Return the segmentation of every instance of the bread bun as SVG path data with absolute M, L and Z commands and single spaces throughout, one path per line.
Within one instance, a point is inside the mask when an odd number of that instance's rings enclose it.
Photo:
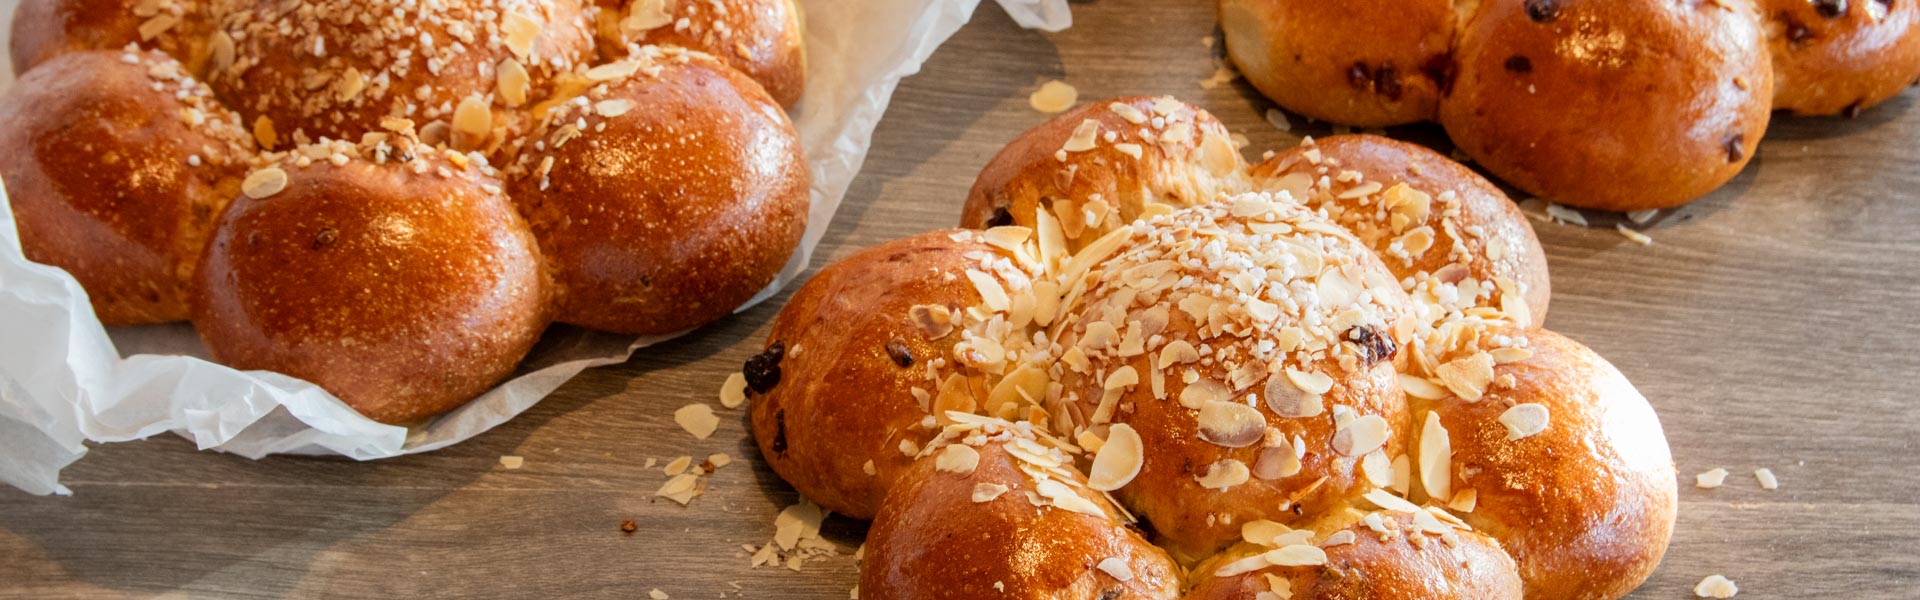
M 872 600 L 1007 598 L 1179 599 L 1180 570 L 1166 555 L 1126 526 L 1121 515 L 1102 494 L 1089 489 L 1058 442 L 1049 443 L 1025 425 L 983 420 L 949 430 L 917 460 L 890 494 L 870 530 L 861 567 L 860 598 Z
M 984 167 L 968 196 L 962 215 L 962 226 L 975 229 L 1001 225 L 1036 226 L 1036 212 L 1044 209 L 1065 235 L 1066 248 L 1077 249 L 1144 215 L 1150 205 L 1185 207 L 1246 190 L 1245 163 L 1223 125 L 1209 113 L 1167 96 L 1121 98 L 1081 106 L 1026 132 L 1007 145 Z
M 1371 251 L 1337 226 L 1304 209 L 1262 194 L 1246 194 L 1218 204 L 1185 209 L 1115 234 L 1127 239 L 1088 275 L 1084 294 L 1062 305 L 1070 315 L 1054 325 L 1052 336 L 1063 349 L 1059 378 L 1076 409 L 1071 432 L 1105 436 L 1109 425 L 1127 424 L 1145 449 L 1139 473 L 1115 494 L 1156 528 L 1161 542 L 1182 561 L 1205 557 L 1238 539 L 1241 523 L 1259 518 L 1290 523 L 1297 515 L 1318 513 L 1371 486 L 1361 468 L 1369 453 L 1382 470 L 1400 453 L 1409 421 L 1390 360 L 1411 329 L 1407 297 Z M 1363 430 L 1347 431 L 1356 420 Z
M 205 57 L 207 35 L 211 27 L 211 2 L 207 0 L 138 1 L 134 0 L 27 0 L 16 3 L 11 26 L 10 55 L 15 75 L 24 74 L 31 68 L 64 53 L 93 50 L 122 50 L 131 45 L 144 49 L 161 51 L 185 63 L 189 73 L 199 74 Z
M 1763 0 L 1763 11 L 1772 17 L 1768 29 L 1776 83 L 1773 107 L 1803 115 L 1856 115 L 1860 111 L 1893 97 L 1920 79 L 1920 4 L 1887 0 Z
M 1626 211 L 1671 207 L 1691 201 L 1719 187 L 1745 167 L 1767 127 L 1772 103 L 1772 73 L 1760 20 L 1749 3 L 1642 0 L 1484 0 L 1463 31 L 1456 48 L 1457 78 L 1441 105 L 1440 120 L 1455 142 L 1478 162 L 1513 186 L 1560 203 L 1603 210 Z
M 446 140 L 467 149 L 497 146 L 494 115 L 493 107 L 513 108 L 541 95 L 553 74 L 567 72 L 590 58 L 593 32 L 579 0 L 445 0 L 423 3 L 407 0 L 254 0 L 224 19 L 212 46 L 231 46 L 232 52 L 211 51 L 208 79 L 218 93 L 253 126 L 265 146 L 281 148 L 322 138 L 357 141 L 363 133 L 382 130 L 381 120 L 391 117 L 413 120 L 429 143 Z
M 1493 364 L 1491 381 L 1476 401 L 1451 395 L 1429 401 L 1414 397 L 1416 414 L 1434 414 L 1448 441 L 1443 447 L 1421 439 L 1419 449 L 1451 447 L 1445 498 L 1434 501 L 1454 506 L 1468 524 L 1496 539 L 1515 557 L 1529 598 L 1612 599 L 1626 595 L 1648 577 L 1661 560 L 1675 524 L 1676 473 L 1662 428 L 1652 408 L 1616 368 L 1580 344 L 1549 331 L 1459 328 L 1453 349 L 1431 361 L 1437 364 L 1479 361 Z M 1425 497 L 1436 497 L 1434 481 L 1421 479 Z M 1432 379 L 1445 388 L 1450 378 L 1443 375 Z
M 604 47 L 621 56 L 628 44 L 678 46 L 704 52 L 751 76 L 781 105 L 789 107 L 799 100 L 804 87 L 806 64 L 799 8 L 790 0 L 603 0 L 598 27 Z
M 533 236 L 487 167 L 471 157 L 409 144 L 397 138 L 362 149 L 342 143 L 306 147 L 250 174 L 242 196 L 224 214 L 200 264 L 194 322 L 214 359 L 234 368 L 272 370 L 316 383 L 371 419 L 388 423 L 409 423 L 460 406 L 510 373 L 547 325 L 545 285 Z
M 1423 509 L 1375 495 L 1393 507 L 1347 508 L 1317 520 L 1312 529 L 1293 530 L 1273 522 L 1252 522 L 1243 527 L 1243 543 L 1194 567 L 1190 591 L 1183 600 L 1244 600 L 1264 597 L 1263 592 L 1278 598 L 1360 600 L 1521 600 L 1522 586 L 1513 560 L 1493 539 L 1474 531 L 1445 511 Z
M 1274 101 L 1310 118 L 1367 127 L 1403 124 L 1434 119 L 1451 68 L 1449 55 L 1455 30 L 1455 2 L 1444 0 L 1350 0 L 1342 3 L 1307 0 L 1220 0 L 1219 11 L 1227 52 L 1248 82 Z
M 513 195 L 531 222 L 559 284 L 559 321 L 620 333 L 663 334 L 685 330 L 725 316 L 773 280 L 801 239 L 808 209 L 809 177 L 795 130 L 777 104 L 745 76 L 707 56 L 675 48 L 648 47 L 632 58 L 589 71 L 589 77 L 602 77 L 587 94 L 554 106 L 533 146 L 522 152 L 514 169 Z
M 60 54 L 18 80 L 0 100 L 0 179 L 4 179 L 26 258 L 68 270 L 86 290 L 101 322 L 118 325 L 173 321 L 188 318 L 189 276 L 216 217 L 239 190 L 254 150 L 237 117 L 212 100 L 208 88 L 186 75 L 174 59 L 149 51 L 84 51 Z
M 1271 157 L 1251 170 L 1256 189 L 1285 191 L 1311 208 L 1324 212 L 1371 247 L 1400 281 L 1413 284 L 1409 292 L 1431 296 L 1416 309 L 1437 309 L 1422 317 L 1427 323 L 1445 317 L 1447 309 L 1465 311 L 1480 306 L 1501 309 L 1519 318 L 1522 326 L 1539 327 L 1547 313 L 1551 291 L 1546 255 L 1525 215 L 1497 187 L 1469 169 L 1422 146 L 1371 135 L 1345 135 L 1308 141 Z M 1509 289 L 1525 302 L 1521 306 L 1504 306 Z
M 932 232 L 891 242 L 854 254 L 820 271 L 794 294 L 773 322 L 766 350 L 747 365 L 748 385 L 753 392 L 752 423 L 756 441 L 769 465 L 807 497 L 836 513 L 863 519 L 872 518 L 893 482 L 945 423 L 938 417 L 947 410 L 978 411 L 974 398 L 988 399 L 986 374 L 965 350 L 975 345 L 965 310 L 982 302 L 973 274 L 989 278 L 1004 289 L 1021 290 L 1032 286 L 1026 268 L 970 230 Z

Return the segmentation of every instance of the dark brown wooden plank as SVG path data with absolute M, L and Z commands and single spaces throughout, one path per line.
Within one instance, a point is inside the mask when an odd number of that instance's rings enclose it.
M 434 454 L 366 464 L 334 459 L 278 458 L 256 461 L 193 451 L 190 443 L 167 437 L 99 448 L 66 475 L 76 498 L 38 498 L 0 489 L 0 596 L 446 596 L 637 597 L 656 587 L 675 597 L 844 598 L 856 579 L 849 555 L 811 563 L 801 572 L 750 568 L 738 545 L 768 540 L 772 518 L 795 494 L 757 462 L 739 411 L 728 411 L 716 437 L 697 442 L 672 425 L 671 410 L 713 396 L 723 376 L 753 351 L 779 299 L 620 364 L 588 372 L 521 418 L 470 442 Z M 1683 478 L 1679 529 L 1664 566 L 1634 598 L 1684 598 L 1700 578 L 1718 572 L 1740 581 L 1744 597 L 1908 598 L 1920 583 L 1919 410 L 1910 381 L 1920 366 L 1920 159 L 1911 151 L 1920 134 L 1920 94 L 1910 93 L 1855 120 L 1781 118 L 1749 170 L 1726 189 L 1662 219 L 1651 248 L 1632 244 L 1611 230 L 1540 225 L 1551 258 L 1556 295 L 1548 325 L 1596 348 L 1629 375 L 1660 411 Z M 900 92 L 874 139 L 874 149 L 816 258 L 816 266 L 887 239 L 952 225 L 974 173 L 1011 137 L 1047 118 L 1027 108 L 1025 95 L 1042 80 L 1064 77 L 1087 98 L 1169 93 L 1203 105 L 1253 142 L 1249 154 L 1332 131 L 1296 118 L 1294 132 L 1276 131 L 1261 116 L 1271 104 L 1241 82 L 1203 90 L 1218 51 L 1201 40 L 1216 33 L 1209 2 L 1106 1 L 1075 4 L 1077 27 L 1056 36 L 1020 30 L 991 3 Z M 644 462 L 715 452 L 741 459 L 715 474 L 708 493 L 686 508 L 651 499 L 665 476 Z M 865 530 L 861 524 L 833 518 L 828 535 L 850 554 Z M 1716 466 L 1735 472 L 1721 490 L 1695 490 L 1690 476 Z M 1781 475 L 1781 490 L 1760 491 L 1749 472 L 1764 465 Z M 1407 127 L 1390 133 L 1427 142 L 1443 139 L 1433 127 Z M 504 454 L 526 456 L 526 467 L 508 472 L 496 464 Z M 623 518 L 642 524 L 631 538 L 616 529 Z

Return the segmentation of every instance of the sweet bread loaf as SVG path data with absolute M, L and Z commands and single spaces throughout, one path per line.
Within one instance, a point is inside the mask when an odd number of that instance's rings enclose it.
M 1514 0 L 1328 3 L 1297 0 L 1220 0 L 1220 17 L 1228 53 L 1253 86 L 1285 108 L 1316 119 L 1357 126 L 1381 126 L 1431 120 L 1442 124 L 1460 150 L 1514 187 L 1556 202 L 1602 210 L 1633 211 L 1682 205 L 1722 186 L 1750 162 L 1776 108 L 1799 114 L 1852 114 L 1892 97 L 1920 78 L 1920 9 L 1903 2 L 1775 0 L 1676 3 L 1647 0 Z
M 314 381 L 374 420 L 407 424 L 460 405 L 510 373 L 551 319 L 622 333 L 671 334 L 723 317 L 772 281 L 800 240 L 807 215 L 809 177 L 792 124 L 780 106 L 798 96 L 805 64 L 798 16 L 786 1 L 636 2 L 680 16 L 636 39 L 601 39 L 602 12 L 636 15 L 641 7 L 565 0 L 26 0 L 16 10 L 12 51 L 20 81 L 0 99 L 0 164 L 27 257 L 69 270 L 88 292 L 103 323 L 136 324 L 191 319 L 215 357 L 236 367 L 275 370 Z M 698 44 L 731 57 L 723 59 L 668 43 Z
M 1086 198 L 1055 182 L 1116 181 L 1133 190 L 1165 157 L 1112 151 L 1100 110 L 1070 113 L 1029 133 L 991 163 L 970 196 L 966 220 L 977 221 L 987 207 L 1016 206 L 979 234 L 936 232 L 869 250 L 829 267 L 782 311 L 768 345 L 805 372 L 782 370 L 777 384 L 754 398 L 753 434 L 777 472 L 810 498 L 881 497 L 862 563 L 862 597 L 960 598 L 1007 592 L 1024 597 L 1254 598 L 1618 598 L 1640 584 L 1663 555 L 1675 516 L 1672 460 L 1652 408 L 1613 367 L 1581 345 L 1537 327 L 1549 301 L 1544 262 L 1526 220 L 1482 179 L 1424 149 L 1366 136 L 1322 139 L 1194 186 L 1214 195 L 1140 194 L 1122 218 L 1089 220 L 1105 233 L 1069 244 L 1059 212 L 1081 210 Z M 914 321 L 914 306 L 949 306 L 954 345 L 914 345 L 913 364 L 958 365 L 950 374 L 905 375 L 950 383 L 936 399 L 878 376 L 889 366 L 870 337 Z M 1071 142 L 1101 162 L 1008 160 Z M 889 466 L 848 479 L 847 463 L 879 451 Z M 814 468 L 795 460 L 795 423 L 808 423 L 809 444 Z M 1092 127 L 1090 148 L 1059 133 Z M 1012 267 L 1023 283 L 1011 286 L 990 263 Z M 1199 111 L 1170 99 L 1152 100 L 1170 112 Z M 764 353 L 746 365 L 747 374 L 767 372 Z M 1011 544 L 1035 550 L 1010 565 Z M 846 377 L 818 365 L 849 364 Z M 1179 585 L 1163 581 L 1170 560 Z M 1123 528 L 1138 517 L 1140 539 Z
M 801 96 L 806 71 L 800 8 L 791 0 L 599 0 L 598 30 L 603 48 L 613 55 L 624 55 L 629 46 L 657 45 L 682 47 L 708 53 L 759 82 L 780 105 L 791 107 Z

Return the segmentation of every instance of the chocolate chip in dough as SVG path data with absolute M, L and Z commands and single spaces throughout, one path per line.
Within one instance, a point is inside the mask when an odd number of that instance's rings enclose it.
M 1004 206 L 1000 206 L 995 208 L 993 213 L 985 224 L 989 228 L 1013 225 L 1014 220 L 1008 208 Z
M 1845 15 L 1847 11 L 1847 4 L 1846 0 L 1814 0 L 1813 3 L 1818 14 L 1825 18 L 1832 19 L 1839 18 Z
M 898 365 L 902 367 L 909 367 L 913 365 L 914 361 L 911 351 L 903 341 L 899 338 L 894 338 L 885 345 L 886 354 Z
M 1523 74 L 1531 73 L 1533 66 L 1530 59 L 1525 56 L 1519 55 L 1515 55 L 1508 58 L 1504 64 L 1505 69 L 1514 73 Z
M 338 233 L 336 229 L 329 227 L 320 230 L 316 235 L 311 245 L 311 249 L 316 250 L 320 250 L 333 244 L 338 239 Z
M 1729 163 L 1738 163 L 1746 157 L 1744 145 L 1744 133 L 1737 131 L 1728 134 L 1723 143 L 1726 150 Z
M 1527 0 L 1524 6 L 1528 17 L 1536 23 L 1548 23 L 1557 19 L 1561 10 L 1560 0 Z

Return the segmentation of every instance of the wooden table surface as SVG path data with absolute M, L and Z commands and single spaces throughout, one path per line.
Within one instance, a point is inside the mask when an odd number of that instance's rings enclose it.
M 199 451 L 175 436 L 99 447 L 64 475 L 75 496 L 42 498 L 0 488 L 0 596 L 369 597 L 383 596 L 642 597 L 655 587 L 678 598 L 846 598 L 857 577 L 852 556 L 866 526 L 837 516 L 825 528 L 842 555 L 807 563 L 802 571 L 751 567 L 740 545 L 768 542 L 774 515 L 796 495 L 757 459 L 741 410 L 726 411 L 719 434 L 698 442 L 675 426 L 670 413 L 690 401 L 712 401 L 724 377 L 756 349 L 782 297 L 620 364 L 587 372 L 523 416 L 475 440 L 429 455 L 368 463 L 334 459 L 276 458 L 258 461 Z M 1594 347 L 1628 375 L 1660 411 L 1681 475 L 1679 524 L 1663 566 L 1633 598 L 1687 598 L 1699 579 L 1718 572 L 1738 581 L 1742 598 L 1914 598 L 1920 585 L 1919 400 L 1912 398 L 1920 368 L 1920 155 L 1920 93 L 1911 92 L 1856 119 L 1778 119 L 1753 164 L 1730 186 L 1659 221 L 1646 248 L 1604 228 L 1539 225 L 1551 259 L 1555 296 L 1549 326 Z M 1057 36 L 1022 30 L 991 2 L 899 92 L 813 266 L 887 240 L 953 224 L 973 175 L 1005 141 L 1045 119 L 1025 99 L 1040 82 L 1061 77 L 1089 100 L 1124 94 L 1173 94 L 1204 106 L 1251 140 L 1250 157 L 1328 128 L 1303 124 L 1284 134 L 1261 118 L 1270 104 L 1241 81 L 1207 88 L 1218 50 L 1202 41 L 1217 34 L 1209 2 L 1099 0 L 1075 4 L 1077 26 Z M 667 476 L 644 462 L 719 452 L 740 460 L 714 474 L 705 494 L 686 507 L 652 497 Z M 1691 475 L 1718 466 L 1734 473 L 1720 490 L 1695 489 Z M 1779 474 L 1781 488 L 1763 492 L 1750 473 L 1761 466 Z M 1401 137 L 1440 140 L 1432 127 L 1393 130 Z M 525 456 L 523 469 L 502 469 L 502 455 Z M 631 518 L 640 530 L 623 536 L 618 525 Z

